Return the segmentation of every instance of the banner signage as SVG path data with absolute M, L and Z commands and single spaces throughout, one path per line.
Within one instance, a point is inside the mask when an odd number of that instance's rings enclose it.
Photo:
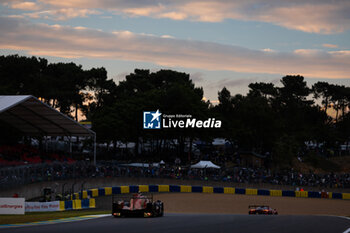
M 55 201 L 51 202 L 25 202 L 25 212 L 39 212 L 56 211 L 60 211 L 60 202 L 58 201 Z
M 24 214 L 25 208 L 25 199 L 23 198 L 0 198 L 0 214 Z

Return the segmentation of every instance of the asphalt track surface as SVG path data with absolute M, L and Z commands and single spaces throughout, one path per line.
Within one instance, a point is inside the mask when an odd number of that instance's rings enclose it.
M 183 214 L 167 213 L 164 217 L 154 218 L 114 218 L 110 216 L 94 219 L 72 222 L 33 226 L 4 228 L 0 229 L 0 233 L 55 233 L 62 232 L 67 233 L 71 232 L 78 233 L 93 233 L 97 232 L 110 233 L 120 232 L 127 233 L 145 232 L 160 233 L 187 233 L 191 232 L 208 233 L 219 233 L 223 232 L 236 233 L 311 233 L 342 233 L 346 231 L 350 228 L 350 221 L 349 219 L 332 216 L 310 216 L 290 215 L 268 216 L 256 215 L 258 216 L 240 215 L 208 214 Z

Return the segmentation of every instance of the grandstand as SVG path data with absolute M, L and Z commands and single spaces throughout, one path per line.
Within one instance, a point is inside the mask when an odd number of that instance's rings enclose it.
M 119 156 L 117 161 L 112 161 L 100 159 L 96 163 L 96 133 L 87 128 L 32 96 L 26 96 L 0 96 L 0 123 L 8 125 L 18 130 L 21 135 L 29 137 L 39 137 L 50 138 L 50 136 L 67 138 L 82 137 L 92 137 L 94 141 L 94 158 L 93 164 L 89 161 L 74 157 L 64 152 L 41 150 L 35 147 L 33 143 L 8 145 L 0 143 L 0 187 L 6 188 L 39 182 L 48 181 L 75 180 L 80 179 L 82 185 L 93 178 L 125 178 L 129 177 L 138 178 L 160 178 L 173 181 L 178 180 L 185 180 L 211 182 L 221 182 L 237 186 L 244 185 L 254 185 L 258 187 L 269 185 L 275 186 L 302 187 L 307 187 L 314 190 L 350 189 L 350 176 L 347 172 L 327 173 L 303 172 L 292 170 L 273 171 L 262 165 L 264 157 L 252 152 L 241 151 L 237 154 L 225 153 L 226 147 L 225 140 L 214 140 L 215 150 L 208 146 L 203 142 L 197 141 L 193 148 L 198 151 L 193 158 L 210 160 L 221 166 L 221 169 L 212 170 L 208 169 L 192 169 L 187 165 L 174 161 L 170 155 L 162 166 L 154 166 L 153 162 L 159 162 L 162 158 L 153 156 L 140 158 L 133 157 L 131 161 L 129 156 Z M 131 162 L 137 162 L 145 163 L 150 166 L 135 167 L 126 165 Z M 255 157 L 250 161 L 254 161 L 261 157 L 259 164 L 251 164 L 247 156 Z M 129 148 L 136 145 L 120 144 L 120 148 Z M 109 147 L 101 143 L 100 149 Z M 1 133 L 8 135 L 9 131 Z M 145 147 L 149 146 L 145 143 Z
M 11 96 L 0 96 L 0 122 L 11 126 L 16 129 L 24 136 L 63 136 L 68 137 L 77 136 L 92 137 L 94 140 L 94 164 L 96 164 L 96 136 L 95 132 L 81 125 L 77 122 L 53 108 L 39 100 L 35 97 L 30 95 L 13 95 Z M 0 155 L 2 151 L 5 154 L 14 156 L 13 160 L 20 159 L 27 162 L 38 163 L 44 160 L 37 155 L 33 155 L 38 153 L 35 149 L 22 145 L 15 148 L 13 147 L 8 147 L 4 146 L 0 147 Z M 52 154 L 51 157 L 56 160 L 62 160 L 59 155 Z M 8 162 L 2 157 L 2 162 Z

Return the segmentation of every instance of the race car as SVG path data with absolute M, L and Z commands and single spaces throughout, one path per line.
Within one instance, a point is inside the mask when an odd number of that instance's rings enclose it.
M 277 210 L 269 207 L 270 206 L 262 205 L 251 205 L 247 208 L 249 208 L 249 212 L 247 212 L 251 215 L 253 214 L 266 215 L 278 215 L 278 214 Z
M 127 196 L 113 195 L 112 200 L 112 215 L 115 217 L 137 216 L 142 217 L 158 217 L 164 215 L 164 203 L 158 200 L 153 202 L 153 194 L 146 196 L 140 193 L 138 193 L 131 196 Z

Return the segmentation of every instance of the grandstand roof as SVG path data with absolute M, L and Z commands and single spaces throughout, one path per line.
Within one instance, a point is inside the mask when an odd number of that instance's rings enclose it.
M 77 122 L 53 108 L 37 99 L 36 97 L 29 95 L 11 95 L 7 96 L 0 96 L 0 120 L 16 128 L 24 134 L 30 136 L 94 136 L 95 132 L 86 128 Z

